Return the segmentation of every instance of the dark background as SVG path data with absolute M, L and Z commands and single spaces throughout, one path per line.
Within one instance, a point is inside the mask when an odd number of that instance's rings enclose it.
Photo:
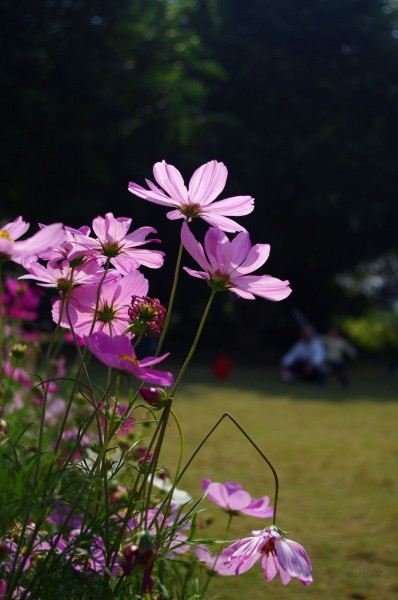
M 240 352 L 243 358 L 259 352 L 263 355 L 281 352 L 299 333 L 290 311 L 298 306 L 318 330 L 324 330 L 332 318 L 363 315 L 372 307 L 390 311 L 396 300 L 397 265 L 392 258 L 397 252 L 398 108 L 398 13 L 395 1 L 361 0 L 194 0 L 97 0 L 2 0 L 0 7 L 1 47 L 1 201 L 3 222 L 21 215 L 36 229 L 39 222 L 61 221 L 76 228 L 107 212 L 133 218 L 133 228 L 148 224 L 157 228 L 168 258 L 162 272 L 145 272 L 152 282 L 150 293 L 167 303 L 181 223 L 166 221 L 164 209 L 133 196 L 126 190 L 129 180 L 144 185 L 145 178 L 152 179 L 152 164 L 163 159 L 179 168 L 187 182 L 195 168 L 212 159 L 224 162 L 230 173 L 223 197 L 248 193 L 256 198 L 255 212 L 238 220 L 250 231 L 252 243 L 268 242 L 273 250 L 264 272 L 292 282 L 293 295 L 282 303 L 240 301 L 220 293 L 205 333 L 205 350 Z M 195 329 L 208 293 L 205 284 L 183 275 L 189 294 L 181 288 L 176 304 L 180 320 L 174 320 L 176 337 L 185 351 L 185 339 Z M 366 262 L 379 260 L 377 293 L 368 294 L 360 287 L 354 292 L 337 284 L 341 273 L 358 273 Z M 195 235 L 202 236 L 204 225 L 194 222 Z M 384 256 L 391 262 L 386 276 Z

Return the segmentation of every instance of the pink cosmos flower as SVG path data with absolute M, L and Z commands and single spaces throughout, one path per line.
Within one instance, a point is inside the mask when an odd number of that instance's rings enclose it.
M 313 582 L 311 562 L 303 547 L 296 542 L 285 537 L 279 528 L 272 526 L 263 530 L 253 531 L 253 537 L 247 537 L 232 544 L 221 552 L 217 571 L 222 575 L 239 575 L 250 569 L 257 560 L 261 560 L 261 564 L 267 583 L 275 578 L 279 571 L 281 582 L 285 585 L 293 578 L 298 578 L 305 586 Z
M 20 276 L 19 279 L 34 279 L 41 287 L 53 287 L 65 292 L 71 287 L 84 284 L 98 283 L 101 279 L 104 273 L 104 269 L 100 268 L 96 263 L 87 263 L 72 269 L 70 263 L 66 260 L 59 262 L 52 258 L 45 267 L 36 261 L 29 263 L 25 261 L 24 266 L 28 272 L 28 274 Z
M 93 238 L 75 231 L 73 249 L 67 257 L 70 261 L 82 256 L 92 256 L 102 265 L 109 259 L 112 265 L 122 274 L 127 274 L 142 265 L 152 268 L 158 268 L 162 266 L 164 253 L 160 251 L 140 249 L 142 245 L 152 242 L 160 243 L 160 240 L 154 239 L 146 240 L 147 235 L 151 233 L 157 233 L 155 229 L 148 227 L 142 227 L 133 232 L 128 234 L 132 219 L 123 217 L 115 218 L 113 213 L 108 213 L 103 217 L 99 216 L 93 220 L 92 226 L 97 238 Z
M 239 216 L 246 215 L 252 212 L 254 207 L 254 199 L 249 196 L 237 196 L 214 202 L 225 186 L 228 172 L 224 164 L 213 160 L 203 165 L 196 170 L 191 178 L 187 190 L 181 174 L 173 165 L 169 165 L 164 161 L 156 163 L 153 168 L 154 177 L 161 189 L 147 179 L 148 190 L 132 182 L 129 183 L 129 191 L 138 196 L 154 203 L 175 208 L 167 214 L 167 217 L 172 220 L 181 219 L 188 221 L 196 217 L 200 217 L 210 224 L 228 232 L 245 231 L 245 229 L 227 216 Z
M 183 223 L 181 239 L 185 248 L 204 270 L 199 271 L 184 267 L 187 272 L 194 277 L 205 279 L 214 290 L 221 291 L 228 289 L 244 299 L 253 299 L 258 296 L 274 301 L 279 301 L 287 297 L 292 291 L 289 285 L 289 281 L 282 281 L 268 275 L 248 275 L 265 263 L 270 253 L 270 246 L 266 244 L 258 244 L 251 246 L 250 238 L 247 232 L 238 233 L 231 242 L 221 229 L 210 227 L 205 236 L 205 250 L 192 234 L 187 224 Z
M 206 497 L 220 506 L 229 512 L 236 513 L 241 513 L 262 518 L 269 518 L 273 516 L 273 508 L 269 506 L 269 497 L 265 496 L 259 499 L 252 498 L 248 492 L 246 492 L 241 484 L 233 482 L 228 482 L 224 484 L 206 479 L 202 481 L 202 490 L 208 490 Z
M 78 229 L 73 228 L 65 225 L 64 230 L 65 235 L 63 242 L 58 246 L 50 251 L 46 252 L 41 252 L 39 255 L 40 258 L 44 260 L 54 260 L 58 261 L 63 260 L 67 260 L 70 253 L 73 250 L 74 244 L 76 240 L 76 236 L 89 236 L 91 231 L 88 226 L 83 226 Z M 40 228 L 43 229 L 47 226 L 42 224 L 39 224 Z
M 26 240 L 16 241 L 28 230 L 30 225 L 23 220 L 22 217 L 18 217 L 12 222 L 7 224 L 0 229 L 0 260 L 11 260 L 19 264 L 24 257 L 35 256 L 43 252 L 49 251 L 61 244 L 64 239 L 63 225 L 59 223 L 52 224 L 42 229 Z
M 68 310 L 75 333 L 80 336 L 86 335 L 90 333 L 95 315 L 94 331 L 106 330 L 111 335 L 124 333 L 130 323 L 128 313 L 132 294 L 147 296 L 149 285 L 147 279 L 137 270 L 124 277 L 118 274 L 107 276 L 101 287 L 97 313 L 95 314 L 98 290 L 98 285 L 81 286 L 72 290 Z M 52 308 L 52 319 L 58 323 L 61 306 L 61 301 L 57 299 Z M 69 329 L 69 324 L 65 308 L 61 318 L 61 326 Z
M 158 357 L 149 357 L 139 360 L 137 358 L 129 336 L 125 335 L 117 335 L 110 337 L 102 332 L 97 332 L 89 336 L 85 336 L 86 347 L 102 362 L 108 366 L 119 370 L 125 373 L 133 375 L 139 379 L 157 385 L 171 386 L 173 383 L 173 375 L 169 372 L 160 371 L 151 369 L 151 366 L 160 362 L 168 356 L 168 353 Z

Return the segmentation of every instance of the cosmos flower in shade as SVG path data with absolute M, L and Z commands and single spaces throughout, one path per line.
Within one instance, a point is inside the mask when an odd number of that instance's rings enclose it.
M 101 331 L 88 336 L 84 336 L 86 347 L 102 362 L 109 367 L 114 368 L 124 373 L 133 375 L 139 379 L 156 385 L 172 386 L 174 379 L 172 373 L 151 369 L 152 365 L 159 363 L 167 357 L 168 353 L 158 357 L 149 357 L 139 360 L 136 356 L 134 348 L 131 342 L 130 336 L 124 335 L 117 335 L 110 337 Z
M 24 257 L 36 256 L 43 252 L 47 252 L 61 244 L 65 236 L 62 223 L 57 223 L 49 225 L 35 233 L 32 237 L 20 241 L 16 241 L 28 230 L 30 225 L 23 220 L 22 217 L 17 217 L 14 221 L 3 226 L 0 230 L 0 260 L 11 260 L 19 264 Z
M 251 516 L 255 516 L 261 518 L 269 518 L 273 516 L 273 508 L 269 506 L 269 497 L 265 496 L 259 499 L 252 498 L 248 492 L 246 492 L 241 484 L 233 482 L 228 482 L 225 484 L 206 479 L 202 481 L 202 490 L 208 490 L 206 497 L 223 508 L 228 512 L 233 513 L 243 513 Z
M 131 193 L 154 203 L 173 208 L 167 215 L 170 220 L 183 219 L 190 221 L 198 216 L 210 224 L 228 232 L 245 231 L 245 229 L 228 217 L 246 215 L 252 212 L 254 208 L 254 199 L 250 196 L 236 196 L 214 202 L 224 188 L 226 183 L 228 172 L 224 164 L 213 160 L 203 165 L 196 170 L 191 178 L 187 189 L 181 174 L 173 165 L 169 165 L 164 161 L 156 163 L 153 168 L 154 177 L 160 188 L 155 185 L 147 179 L 148 190 L 131 181 L 128 188 Z
M 304 548 L 296 542 L 285 537 L 280 529 L 274 525 L 263 530 L 253 531 L 253 537 L 248 537 L 234 543 L 222 551 L 218 563 L 217 572 L 222 575 L 239 575 L 250 569 L 259 559 L 267 582 L 275 578 L 279 571 L 281 582 L 285 585 L 293 578 L 298 578 L 305 586 L 313 582 L 311 562 Z
M 189 254 L 193 257 L 204 271 L 199 271 L 183 267 L 191 276 L 207 280 L 210 286 L 217 291 L 230 290 L 240 297 L 247 299 L 253 299 L 258 296 L 274 301 L 280 301 L 287 297 L 292 291 L 289 285 L 289 281 L 282 281 L 268 275 L 248 275 L 263 265 L 268 258 L 270 251 L 270 246 L 266 244 L 251 245 L 249 234 L 245 232 L 238 233 L 231 242 L 224 232 L 219 229 L 212 227 L 207 231 L 204 244 L 206 249 L 196 240 L 185 222 L 182 227 L 181 236 L 182 243 Z
M 25 261 L 24 266 L 28 273 L 19 277 L 19 279 L 31 279 L 36 281 L 39 286 L 46 287 L 53 287 L 65 292 L 71 288 L 82 284 L 87 285 L 93 283 L 98 283 L 104 274 L 104 269 L 95 263 L 88 263 L 72 269 L 69 262 L 66 260 L 59 262 L 52 258 L 45 267 L 36 261 L 30 262 Z
M 68 260 L 72 261 L 82 256 L 95 258 L 99 264 L 104 264 L 108 258 L 112 264 L 121 274 L 127 274 L 141 265 L 152 268 L 162 267 L 164 254 L 162 251 L 141 249 L 141 246 L 150 242 L 160 243 L 158 239 L 146 239 L 150 233 L 158 233 L 151 227 L 142 227 L 128 234 L 132 219 L 123 217 L 115 218 L 112 213 L 108 213 L 103 217 L 99 216 L 94 219 L 92 224 L 93 230 L 97 237 L 93 238 L 85 234 L 74 231 L 73 249 L 68 253 Z
M 68 308 L 70 320 L 77 335 L 81 336 L 86 335 L 93 331 L 106 331 L 111 335 L 124 333 L 130 323 L 128 312 L 132 293 L 146 296 L 149 287 L 148 280 L 138 271 L 136 270 L 123 278 L 119 273 L 115 277 L 113 273 L 108 274 L 101 286 L 97 312 L 95 313 L 98 291 L 98 286 L 94 284 L 73 288 Z M 57 299 L 52 308 L 52 317 L 55 322 L 59 321 L 61 305 L 61 301 Z M 70 328 L 65 306 L 60 323 L 62 327 Z M 92 327 L 94 317 L 95 321 Z

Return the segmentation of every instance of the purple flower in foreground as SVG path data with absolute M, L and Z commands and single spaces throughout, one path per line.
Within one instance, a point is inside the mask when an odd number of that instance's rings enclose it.
M 171 386 L 173 383 L 173 375 L 169 372 L 160 371 L 151 369 L 151 366 L 160 362 L 168 356 L 168 353 L 158 357 L 149 357 L 139 360 L 136 356 L 134 348 L 131 343 L 131 338 L 126 335 L 117 335 L 111 337 L 102 332 L 96 332 L 89 336 L 84 336 L 86 346 L 99 360 L 108 366 L 119 370 L 127 374 L 131 374 L 140 379 L 152 384 L 157 385 Z
M 273 508 L 269 506 L 269 497 L 265 496 L 258 499 L 252 498 L 248 492 L 244 490 L 243 486 L 238 483 L 232 482 L 228 482 L 224 484 L 206 479 L 202 481 L 202 490 L 208 490 L 206 497 L 229 512 L 234 513 L 243 513 L 251 516 L 255 516 L 261 518 L 269 518 L 273 516 Z
M 17 241 L 29 228 L 29 223 L 24 222 L 22 217 L 17 217 L 14 221 L 3 226 L 0 230 L 0 260 L 11 260 L 20 263 L 23 258 L 37 255 L 43 252 L 47 252 L 61 244 L 65 236 L 62 223 L 57 223 L 47 226 L 36 233 L 31 237 L 21 241 Z
M 261 564 L 267 583 L 275 578 L 279 571 L 281 582 L 285 585 L 293 578 L 297 578 L 305 585 L 312 583 L 312 568 L 310 559 L 302 546 L 296 542 L 285 537 L 279 528 L 272 526 L 263 530 L 253 531 L 253 537 L 248 537 L 234 543 L 222 551 L 218 563 L 217 572 L 222 575 L 239 575 L 250 569 L 257 560 L 261 560 Z
M 214 290 L 221 291 L 228 289 L 244 299 L 253 299 L 258 296 L 274 301 L 280 301 L 287 297 L 292 291 L 289 285 L 289 281 L 282 281 L 268 275 L 248 275 L 265 263 L 270 253 L 270 246 L 266 244 L 251 245 L 249 234 L 245 232 L 238 233 L 231 242 L 221 229 L 210 227 L 205 236 L 205 250 L 192 234 L 187 224 L 183 223 L 181 239 L 186 250 L 198 263 L 204 271 L 199 271 L 184 267 L 187 272 L 194 277 L 205 279 Z
M 237 196 L 214 202 L 225 186 L 228 172 L 224 164 L 216 161 L 211 161 L 203 165 L 196 170 L 191 178 L 187 189 L 181 174 L 174 166 L 163 161 L 155 164 L 153 170 L 154 177 L 161 189 L 147 179 L 148 190 L 132 182 L 129 183 L 129 191 L 138 196 L 154 203 L 175 208 L 166 214 L 170 220 L 184 219 L 190 222 L 192 218 L 200 217 L 211 225 L 218 227 L 225 231 L 233 232 L 238 231 L 245 231 L 245 229 L 227 216 L 239 216 L 246 215 L 252 212 L 254 207 L 254 199 L 249 196 Z

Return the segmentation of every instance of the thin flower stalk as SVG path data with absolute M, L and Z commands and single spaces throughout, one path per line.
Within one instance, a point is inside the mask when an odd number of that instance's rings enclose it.
M 205 323 L 216 293 L 218 290 L 212 289 L 208 302 L 206 306 L 200 323 L 192 345 L 177 377 L 173 387 L 170 393 L 170 396 L 173 397 L 178 386 L 182 379 L 191 360 L 196 349 L 198 343 Z
M 174 274 L 172 287 L 166 314 L 165 322 L 164 322 L 162 331 L 155 354 L 156 357 L 160 354 L 168 329 L 173 308 L 177 287 L 181 265 L 182 260 L 183 248 L 184 248 L 182 242 L 180 242 L 177 258 Z

